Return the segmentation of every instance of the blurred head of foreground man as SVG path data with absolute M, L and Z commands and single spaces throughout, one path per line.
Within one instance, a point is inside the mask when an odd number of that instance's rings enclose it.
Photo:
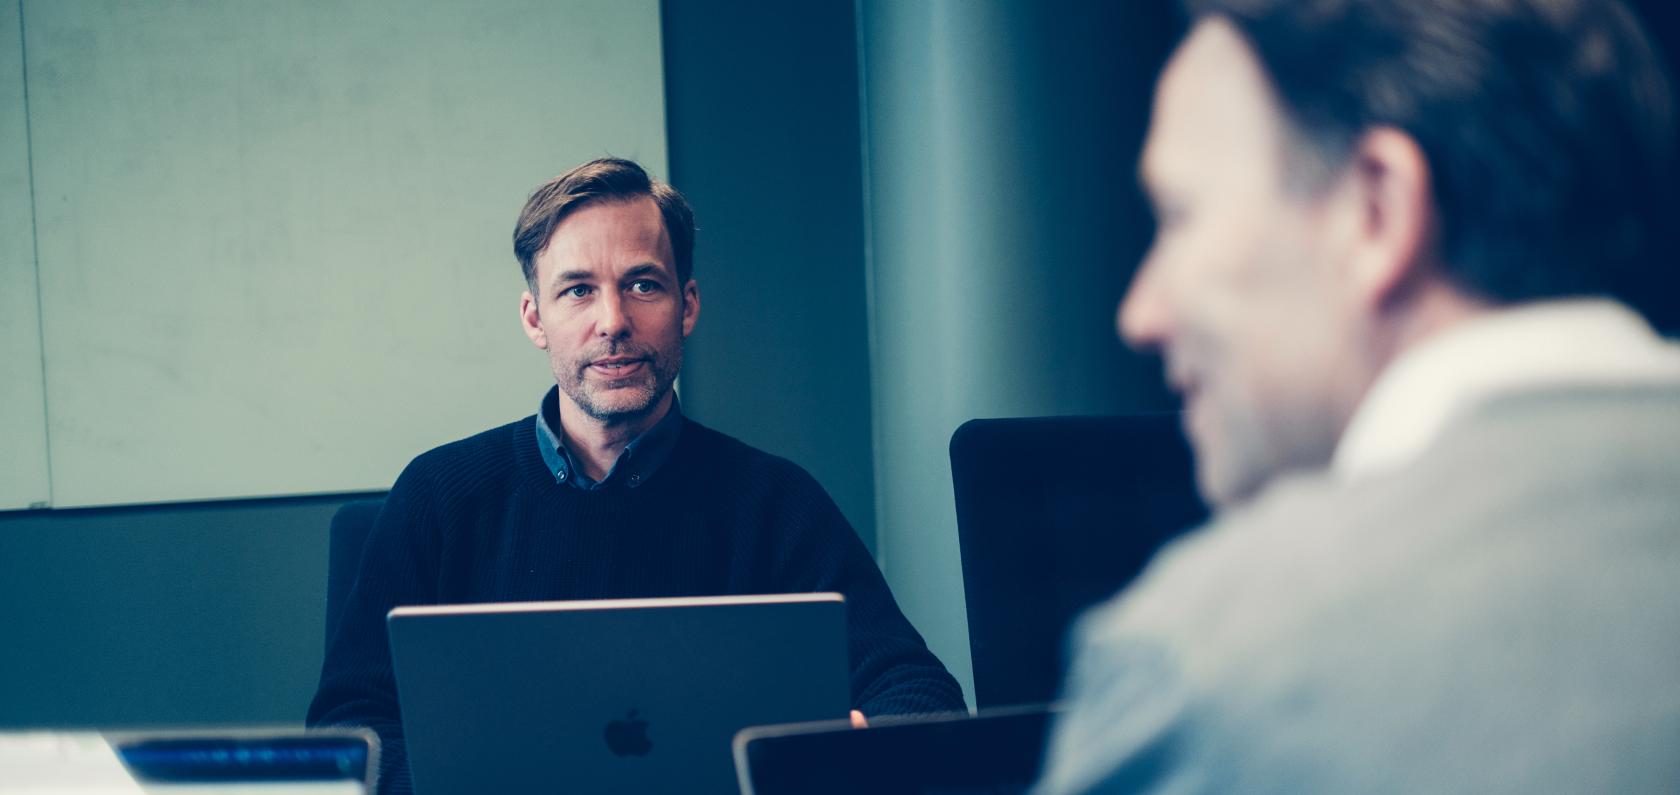
M 1067 692 L 1071 710 L 1056 728 L 1041 792 L 1680 791 L 1680 423 L 1680 349 L 1654 333 L 1641 316 L 1674 298 L 1640 289 L 1674 265 L 1661 256 L 1674 148 L 1672 93 L 1654 47 L 1622 4 L 1584 0 L 1216 0 L 1192 4 L 1193 27 L 1163 72 L 1139 172 L 1158 214 L 1158 236 L 1119 311 L 1120 333 L 1133 345 L 1159 351 L 1184 404 L 1202 492 L 1221 510 L 1212 524 L 1162 554 L 1135 588 L 1080 622 Z

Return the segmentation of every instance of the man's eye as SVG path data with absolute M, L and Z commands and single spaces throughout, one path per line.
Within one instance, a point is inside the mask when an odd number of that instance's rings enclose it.
M 638 294 L 650 294 L 657 291 L 659 287 L 658 283 L 648 280 L 639 280 L 632 283 L 630 286 L 631 291 Z
M 561 295 L 576 298 L 586 297 L 592 289 L 587 285 L 575 285 L 564 290 Z

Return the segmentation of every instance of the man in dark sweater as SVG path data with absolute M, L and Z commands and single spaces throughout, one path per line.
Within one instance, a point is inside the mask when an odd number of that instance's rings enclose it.
M 514 247 L 528 285 L 519 305 L 524 332 L 549 358 L 556 382 L 534 415 L 427 452 L 414 460 L 397 479 L 365 547 L 361 569 L 329 646 L 308 724 L 369 726 L 382 738 L 382 791 L 406 791 L 410 786 L 384 618 L 394 605 L 835 591 L 847 597 L 853 716 L 964 710 L 960 689 L 898 609 L 878 569 L 832 500 L 802 468 L 684 418 L 672 388 L 701 305 L 692 277 L 693 218 L 684 197 L 627 160 L 605 159 L 586 163 L 540 187 L 529 199 L 516 225 Z

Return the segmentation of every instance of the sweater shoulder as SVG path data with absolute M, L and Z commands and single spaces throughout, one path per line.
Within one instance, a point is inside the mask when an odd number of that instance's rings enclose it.
M 405 470 L 399 482 L 416 476 L 424 478 L 432 487 L 446 493 L 463 489 L 473 489 L 483 483 L 514 483 L 526 452 L 535 455 L 530 430 L 535 422 L 533 415 L 435 447 L 415 457 Z M 531 450 L 521 450 L 520 441 L 530 442 Z
M 809 472 L 791 460 L 759 449 L 728 435 L 687 418 L 683 433 L 692 443 L 691 449 L 705 467 L 713 471 L 729 473 L 746 481 L 764 483 L 787 489 L 824 491 Z

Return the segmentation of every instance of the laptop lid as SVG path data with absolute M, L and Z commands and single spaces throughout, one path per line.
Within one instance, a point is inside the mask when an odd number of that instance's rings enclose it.
M 655 791 L 736 792 L 730 738 L 745 726 L 845 717 L 850 701 L 844 602 L 838 593 L 399 607 L 389 613 L 388 626 L 411 773 L 417 792 Z
M 827 793 L 886 793 L 893 795 L 955 795 L 963 793 L 998 795 L 1027 792 L 1039 775 L 1051 712 L 1041 705 L 990 710 L 971 717 L 963 714 L 894 720 L 872 720 L 868 729 L 853 729 L 844 721 L 785 726 L 756 727 L 744 730 L 735 737 L 734 756 L 742 795 L 823 795 Z
M 371 791 L 377 764 L 377 740 L 371 731 L 356 729 L 295 730 L 287 728 L 253 728 L 204 731 L 118 731 L 112 732 L 0 731 L 0 795 L 38 795 L 53 792 L 201 795 L 359 795 Z

